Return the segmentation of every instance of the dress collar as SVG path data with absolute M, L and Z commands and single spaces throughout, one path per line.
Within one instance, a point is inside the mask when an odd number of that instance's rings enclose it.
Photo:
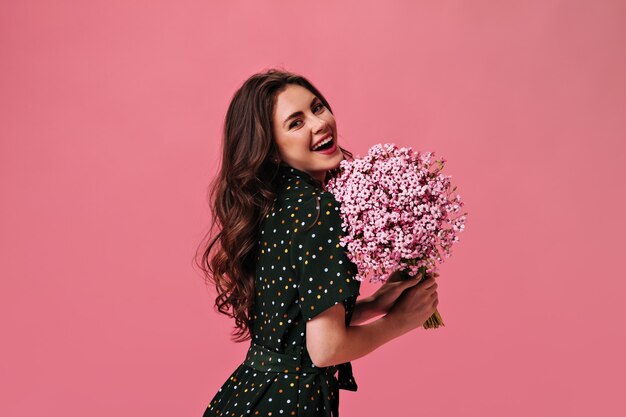
M 281 162 L 279 166 L 279 170 L 281 178 L 281 183 L 289 185 L 294 185 L 295 181 L 300 180 L 305 183 L 315 188 L 324 190 L 322 184 L 316 179 L 308 173 L 291 166 L 283 162 Z

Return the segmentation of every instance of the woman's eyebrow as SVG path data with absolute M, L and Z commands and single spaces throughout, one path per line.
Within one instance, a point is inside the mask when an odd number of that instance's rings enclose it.
M 298 111 L 291 114 L 291 115 L 287 117 L 283 123 L 283 126 L 291 119 L 298 116 L 303 115 L 303 113 L 302 111 Z M 310 106 L 312 106 L 318 98 L 319 97 L 314 97 L 312 101 L 311 102 Z

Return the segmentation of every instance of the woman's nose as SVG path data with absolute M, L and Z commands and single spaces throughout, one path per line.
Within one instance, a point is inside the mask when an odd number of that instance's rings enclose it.
M 313 130 L 316 133 L 324 132 L 328 130 L 328 122 L 325 120 L 321 118 L 316 118 Z

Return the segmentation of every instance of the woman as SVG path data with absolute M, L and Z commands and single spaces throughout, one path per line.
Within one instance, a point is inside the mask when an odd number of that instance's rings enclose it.
M 372 295 L 358 300 L 360 281 L 354 279 L 356 268 L 338 242 L 342 231 L 339 204 L 325 188 L 327 181 L 338 173 L 340 161 L 346 156 L 352 159 L 352 154 L 339 146 L 337 126 L 330 106 L 322 94 L 303 76 L 276 69 L 250 76 L 235 94 L 226 115 L 221 169 L 213 184 L 211 195 L 214 223 L 219 222 L 221 229 L 204 251 L 201 265 L 208 281 L 216 286 L 218 296 L 215 303 L 219 311 L 235 319 L 237 341 L 252 340 L 245 359 L 229 377 L 208 404 L 203 416 L 338 416 L 339 389 L 358 390 L 350 362 L 371 352 L 385 343 L 418 327 L 434 312 L 438 302 L 434 278 L 401 280 L 399 272 L 395 274 Z M 381 315 L 375 322 L 363 323 Z

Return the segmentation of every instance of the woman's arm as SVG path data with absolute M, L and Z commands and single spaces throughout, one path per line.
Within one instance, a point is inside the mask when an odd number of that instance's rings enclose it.
M 394 316 L 388 314 L 376 320 L 366 324 L 345 326 L 345 308 L 343 303 L 338 303 L 307 322 L 306 327 L 307 336 L 306 340 L 307 350 L 314 364 L 319 367 L 325 367 L 350 361 L 366 355 L 389 341 L 410 331 L 411 327 L 401 322 Z M 362 310 L 363 318 L 371 310 Z
M 404 279 L 399 271 L 394 271 L 389 277 L 372 295 L 357 300 L 350 324 L 360 324 L 365 322 L 374 317 L 386 314 L 393 305 L 404 290 L 416 284 L 421 279 L 421 275 Z
M 381 311 L 376 302 L 376 300 L 372 295 L 367 297 L 358 298 L 356 302 L 350 323 L 352 325 L 357 325 L 366 322 L 372 318 L 376 317 L 385 313 L 384 311 Z
M 436 309 L 438 303 L 437 286 L 434 277 L 429 277 L 403 292 L 401 297 L 398 297 L 392 308 L 382 317 L 367 324 L 345 326 L 345 310 L 344 303 L 337 303 L 306 322 L 306 346 L 310 356 L 316 366 L 325 367 L 348 362 L 366 355 L 384 344 L 422 325 L 432 314 Z

